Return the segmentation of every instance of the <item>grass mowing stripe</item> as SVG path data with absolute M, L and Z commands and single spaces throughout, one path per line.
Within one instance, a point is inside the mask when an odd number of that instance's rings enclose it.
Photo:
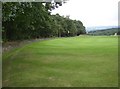
M 31 87 L 36 87 L 34 86 L 41 87 L 53 87 L 51 86 L 60 87 L 110 87 L 114 87 L 118 86 L 118 39 L 117 37 L 109 36 L 78 36 L 80 37 L 60 38 L 39 42 L 33 43 L 25 46 L 3 54 L 3 86 L 13 86 L 17 87 L 21 86 L 26 87 L 24 86 Z

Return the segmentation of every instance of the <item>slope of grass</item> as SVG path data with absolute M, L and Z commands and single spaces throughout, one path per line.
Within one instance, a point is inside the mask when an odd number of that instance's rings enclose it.
M 62 38 L 56 39 L 39 42 L 33 43 L 17 49 L 15 49 L 9 52 L 4 53 L 3 56 L 3 87 L 7 86 L 24 87 L 54 87 L 114 87 L 118 86 L 118 39 L 117 37 L 103 36 L 96 36 L 98 37 L 90 36 L 78 36 L 80 37 Z

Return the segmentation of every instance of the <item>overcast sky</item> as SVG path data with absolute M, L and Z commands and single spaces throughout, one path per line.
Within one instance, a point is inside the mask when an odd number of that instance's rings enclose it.
M 64 5 L 52 11 L 52 15 L 53 14 L 59 13 L 61 15 L 65 15 L 63 16 L 70 15 L 70 18 L 73 19 L 79 20 L 83 22 L 83 23 L 86 27 L 97 26 L 115 26 L 113 25 L 117 26 L 118 24 L 118 1 L 120 0 L 69 0 L 67 3 L 63 4 Z

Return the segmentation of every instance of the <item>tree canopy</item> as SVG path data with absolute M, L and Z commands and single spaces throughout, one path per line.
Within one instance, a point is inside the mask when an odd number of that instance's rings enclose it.
M 70 18 L 61 16 L 59 14 L 53 15 L 51 15 L 51 10 L 57 8 L 62 5 L 62 2 L 53 2 L 55 3 L 49 2 L 4 2 L 2 6 L 3 6 L 2 9 L 2 32 L 3 36 L 2 36 L 4 41 L 18 40 L 29 39 L 37 38 L 54 37 L 63 37 L 74 36 L 86 33 L 85 28 L 82 23 L 81 21 L 71 20 Z

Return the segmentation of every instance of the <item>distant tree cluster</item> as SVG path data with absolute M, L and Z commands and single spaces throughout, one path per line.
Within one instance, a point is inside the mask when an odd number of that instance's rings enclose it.
M 40 38 L 53 37 L 65 37 L 74 36 L 86 33 L 85 28 L 82 23 L 81 21 L 72 20 L 68 17 L 64 17 L 59 15 L 60 14 L 52 15 L 51 14 L 51 10 L 57 8 L 57 7 L 62 5 L 62 2 L 54 2 L 56 3 L 44 2 L 45 3 L 41 2 L 5 2 L 4 4 L 3 2 L 2 15 L 2 37 L 3 41 L 19 40 L 28 39 Z
M 108 28 L 110 29 L 98 30 L 94 31 L 90 31 L 89 30 L 88 35 L 94 35 L 96 36 L 99 35 L 97 36 L 102 35 L 109 35 L 107 36 L 111 35 L 115 35 L 115 33 L 118 35 L 120 35 L 120 28 Z

